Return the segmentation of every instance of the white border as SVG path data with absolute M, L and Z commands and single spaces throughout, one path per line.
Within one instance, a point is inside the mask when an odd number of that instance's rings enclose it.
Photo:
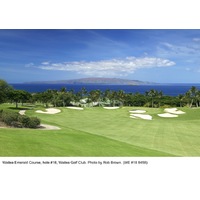
M 1 1 L 0 6 L 1 10 L 0 15 L 0 27 L 6 29 L 33 29 L 91 29 L 117 29 L 159 29 L 192 29 L 199 28 L 199 4 L 197 0 L 181 0 L 183 1 L 175 0 L 162 1 L 160 0 L 125 0 L 121 1 L 117 0 L 96 0 L 98 1 L 90 0 L 59 0 L 55 1 L 51 0 L 28 0 L 9 0 L 5 1 Z
M 102 166 L 90 165 L 72 165 L 68 166 L 54 165 L 6 165 L 2 164 L 2 160 L 8 159 L 21 160 L 25 159 L 28 160 L 56 160 L 59 158 L 4 158 L 0 157 L 0 177 L 1 198 L 5 200 L 16 199 L 26 200 L 39 199 L 83 199 L 92 200 L 123 199 L 130 200 L 137 199 L 141 200 L 151 199 L 156 200 L 183 199 L 200 199 L 198 184 L 200 176 L 200 158 L 130 158 L 137 159 L 148 160 L 148 165 L 135 166 L 129 165 L 107 165 Z M 181 1 L 170 0 L 166 1 L 156 0 L 136 0 L 113 1 L 103 0 L 99 1 L 89 0 L 60 0 L 54 1 L 28 0 L 7 0 L 0 3 L 0 28 L 5 29 L 109 29 L 198 29 L 200 16 L 199 8 L 199 4 L 197 0 Z M 89 158 L 94 160 L 105 159 L 131 159 L 129 158 Z M 79 159 L 88 161 L 88 158 L 61 158 L 69 160 Z
M 6 200 L 15 199 L 27 200 L 28 199 L 74 199 L 99 200 L 106 199 L 125 199 L 129 200 L 136 199 L 144 200 L 149 199 L 160 200 L 179 199 L 183 200 L 193 199 L 197 200 L 200 196 L 199 191 L 199 184 L 200 175 L 199 171 L 200 163 L 200 159 L 190 157 L 188 158 L 161 158 L 139 157 L 130 158 L 130 157 L 113 158 L 103 157 L 96 158 L 92 157 L 84 158 L 80 157 L 74 158 L 41 158 L 25 158 L 0 158 L 0 177 L 1 197 Z M 30 164 L 2 164 L 3 161 L 17 162 L 26 161 Z M 131 162 L 140 161 L 147 162 L 147 164 L 122 164 L 127 161 Z M 36 162 L 49 162 L 54 164 L 31 164 Z M 110 162 L 109 164 L 92 164 L 91 162 L 101 163 Z M 64 161 L 70 164 L 58 164 L 59 161 Z M 112 164 L 113 161 L 123 163 L 121 164 Z

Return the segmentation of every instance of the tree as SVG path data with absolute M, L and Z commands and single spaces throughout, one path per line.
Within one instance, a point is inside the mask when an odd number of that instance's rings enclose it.
M 41 94 L 41 100 L 45 105 L 47 109 L 49 103 L 52 102 L 53 96 L 53 95 L 52 91 L 49 89 L 47 90 Z
M 63 106 L 64 107 L 71 104 L 69 103 L 74 99 L 73 92 L 71 91 L 62 91 L 64 92 L 59 92 L 58 95 L 59 102 L 61 102 L 61 104 L 59 104 L 59 106 Z
M 3 103 L 7 101 L 8 99 L 8 98 L 10 91 L 14 90 L 13 89 L 6 81 L 2 80 L 0 80 L 0 103 Z
M 85 97 L 87 94 L 88 93 L 85 87 L 84 87 L 80 89 L 82 90 L 80 92 L 81 96 L 81 99 Z
M 161 101 L 162 96 L 163 98 L 163 92 L 161 91 L 156 93 L 158 94 L 157 95 L 159 107 L 160 107 Z
M 18 108 L 18 103 L 19 103 L 21 102 L 23 106 L 23 103 L 27 101 L 31 98 L 31 94 L 29 92 L 22 90 L 10 90 L 8 94 L 8 97 L 12 103 L 14 101 L 16 105 L 16 108 Z
M 194 102 L 195 103 L 196 103 L 197 108 L 198 106 L 198 89 L 194 86 L 193 85 L 190 89 L 190 90 L 187 91 L 185 95 L 185 96 L 188 101 L 190 109 L 191 108 Z
M 104 91 L 103 94 L 103 100 L 105 104 L 109 104 L 110 105 L 112 93 L 110 89 L 108 89 Z
M 111 94 L 110 100 L 111 100 L 113 108 L 115 106 L 117 97 L 117 92 L 116 91 L 112 91 Z
M 125 97 L 126 94 L 125 93 L 123 90 L 119 90 L 117 93 L 117 97 L 119 101 L 120 101 L 122 106 L 124 105 Z
M 23 107 L 23 103 L 27 102 L 28 101 L 32 98 L 32 96 L 29 92 L 22 90 L 21 91 L 21 99 L 20 99 Z
M 55 106 L 56 108 L 59 103 L 59 95 L 58 97 L 59 92 L 56 90 L 51 90 L 50 92 L 52 95 L 51 101 L 49 101 L 53 104 L 54 108 Z
M 64 87 L 62 87 L 59 92 L 59 99 L 63 100 L 62 101 L 62 104 L 64 108 L 65 106 L 65 100 L 67 89 Z
M 131 98 L 132 100 L 132 106 L 144 106 L 146 102 L 146 97 L 138 92 L 137 91 L 134 95 L 133 94 Z
M 38 92 L 40 93 L 33 93 L 32 95 L 31 102 L 34 103 L 41 103 L 42 101 L 42 93 Z
M 200 106 L 200 91 L 198 91 L 197 94 L 196 98 L 197 96 L 197 107 Z
M 180 94 L 179 96 L 178 94 L 178 98 L 180 103 L 180 107 L 182 107 L 182 103 L 184 100 L 184 95 Z
M 146 96 L 149 97 L 150 97 L 151 101 L 151 105 L 153 109 L 154 106 L 154 99 L 158 96 L 158 92 L 156 90 L 152 89 L 151 90 L 146 92 Z
M 93 90 L 89 92 L 89 99 L 93 102 L 98 102 L 99 107 L 100 106 L 100 102 L 101 92 L 100 90 Z

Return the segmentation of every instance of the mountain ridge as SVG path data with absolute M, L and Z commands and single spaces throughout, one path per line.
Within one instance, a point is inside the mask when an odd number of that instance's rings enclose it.
M 118 78 L 107 78 L 89 77 L 91 78 L 87 78 L 73 79 L 67 80 L 49 81 L 40 81 L 28 82 L 24 82 L 24 84 L 77 84 L 88 84 L 111 85 L 144 85 L 153 84 L 157 84 L 157 83 L 141 81 L 137 80 L 122 79 Z

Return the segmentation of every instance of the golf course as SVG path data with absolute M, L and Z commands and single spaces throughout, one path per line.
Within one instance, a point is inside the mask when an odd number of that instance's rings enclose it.
M 200 108 L 192 108 L 182 107 L 178 109 L 184 113 L 174 117 L 161 117 L 158 115 L 164 113 L 164 108 L 130 107 L 121 107 L 117 109 L 105 109 L 102 107 L 94 107 L 81 109 L 73 109 L 65 107 L 58 107 L 59 112 L 52 114 L 45 113 L 45 108 L 38 105 L 32 106 L 25 105 L 15 108 L 15 105 L 5 103 L 0 105 L 0 109 L 5 109 L 17 112 L 24 111 L 27 116 L 33 117 L 37 117 L 41 120 L 41 124 L 45 124 L 57 127 L 57 129 L 36 129 L 20 128 L 0 127 L 0 156 L 49 156 L 85 156 L 96 156 L 144 156 L 146 157 L 151 156 L 155 157 L 172 156 L 200 156 L 200 132 L 199 128 L 200 118 Z M 141 110 L 145 112 L 145 115 L 150 115 L 152 119 L 148 120 L 138 117 L 130 117 L 130 111 Z M 37 110 L 42 110 L 43 112 Z

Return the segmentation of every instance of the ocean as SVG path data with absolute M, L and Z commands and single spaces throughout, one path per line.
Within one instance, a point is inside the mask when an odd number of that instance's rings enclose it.
M 194 86 L 200 90 L 200 84 L 168 84 L 148 85 L 83 85 L 85 84 L 80 85 L 72 84 L 9 84 L 12 85 L 14 89 L 21 90 L 25 90 L 31 93 L 42 92 L 48 89 L 54 89 L 59 90 L 63 87 L 65 87 L 68 91 L 72 89 L 76 92 L 80 91 L 83 86 L 88 91 L 95 90 L 100 89 L 98 90 L 104 91 L 108 89 L 115 91 L 122 90 L 126 92 L 124 93 L 134 93 L 138 92 L 142 94 L 145 94 L 145 92 L 150 90 L 153 89 L 158 91 L 162 91 L 164 95 L 174 96 L 178 96 L 180 94 L 184 94 L 193 86 Z

